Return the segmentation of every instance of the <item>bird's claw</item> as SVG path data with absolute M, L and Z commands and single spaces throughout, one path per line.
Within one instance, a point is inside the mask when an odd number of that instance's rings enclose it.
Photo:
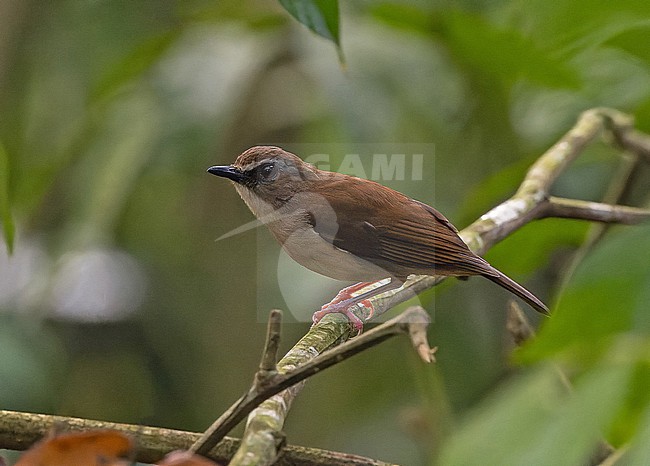
M 353 309 L 358 305 L 360 305 L 371 310 L 370 316 L 372 316 L 374 309 L 371 303 L 368 299 L 362 301 L 358 303 L 350 304 L 346 301 L 336 301 L 336 297 L 333 301 L 321 307 L 321 310 L 314 313 L 312 319 L 314 325 L 318 323 L 324 317 L 329 314 L 338 313 L 345 315 L 353 326 L 357 332 L 355 336 L 360 335 L 363 331 L 364 321 L 354 314 Z

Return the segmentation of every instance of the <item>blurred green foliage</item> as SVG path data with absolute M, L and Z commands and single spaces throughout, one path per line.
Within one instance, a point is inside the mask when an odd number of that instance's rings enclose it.
M 15 232 L 15 227 L 14 225 L 9 202 L 8 191 L 8 175 L 10 171 L 8 157 L 6 152 L 0 144 L 0 214 L 2 225 L 3 236 L 8 252 L 12 252 Z
M 426 1 L 398 2 L 145 0 L 104 2 L 11 0 L 0 3 L 0 212 L 7 254 L 0 255 L 0 408 L 202 430 L 248 387 L 263 342 L 266 312 L 275 306 L 287 310 L 283 344 L 287 348 L 307 330 L 309 314 L 343 286 L 296 268 L 279 267 L 278 248 L 265 230 L 253 230 L 215 242 L 221 235 L 253 219 L 230 185 L 203 173 L 209 165 L 230 163 L 243 149 L 258 143 L 275 143 L 327 154 L 333 169 L 358 149 L 405 144 L 435 145 L 435 155 L 425 158 L 423 180 L 385 181 L 391 186 L 435 206 L 462 227 L 514 192 L 529 164 L 571 126 L 581 111 L 594 106 L 612 106 L 635 115 L 640 128 L 650 132 L 650 58 L 647 45 L 650 3 L 638 0 L 553 2 L 508 0 L 447 2 Z M 564 277 L 590 226 L 578 221 L 550 220 L 530 224 L 489 252 L 488 260 L 554 305 L 554 317 L 543 322 L 537 340 L 516 354 L 518 376 L 509 357 L 513 347 L 504 329 L 505 294 L 483 279 L 447 284 L 421 298 L 435 320 L 429 337 L 440 348 L 437 365 L 423 368 L 404 341 L 391 341 L 312 379 L 293 408 L 285 430 L 291 443 L 352 452 L 402 464 L 575 464 L 589 457 L 601 435 L 617 446 L 630 443 L 629 464 L 647 464 L 650 426 L 648 339 L 650 232 L 647 226 L 613 228 L 570 276 Z M 597 143 L 554 186 L 554 195 L 600 200 L 615 170 L 620 154 Z M 624 203 L 647 206 L 649 169 L 640 166 Z M 564 368 L 576 386 L 570 394 L 559 384 L 556 367 Z M 345 70 L 336 56 L 345 49 Z M 292 285 L 281 290 L 280 274 Z M 299 22 L 326 39 L 310 34 Z

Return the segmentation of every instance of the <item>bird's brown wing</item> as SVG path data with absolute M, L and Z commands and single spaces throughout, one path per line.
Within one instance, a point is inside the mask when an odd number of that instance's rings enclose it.
M 316 232 L 337 247 L 374 263 L 399 276 L 414 274 L 472 275 L 477 274 L 490 274 L 492 267 L 480 257 L 471 252 L 459 236 L 454 226 L 441 214 L 433 208 L 376 183 L 349 177 L 341 178 L 328 182 L 327 188 L 320 191 L 336 214 L 336 224 L 332 224 L 331 216 L 319 215 L 315 212 L 313 225 Z

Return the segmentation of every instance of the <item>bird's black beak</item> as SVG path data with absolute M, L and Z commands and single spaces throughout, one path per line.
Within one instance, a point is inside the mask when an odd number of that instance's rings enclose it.
M 206 171 L 214 175 L 227 178 L 235 182 L 240 183 L 244 180 L 245 176 L 243 172 L 238 169 L 231 166 L 213 166 L 209 168 Z

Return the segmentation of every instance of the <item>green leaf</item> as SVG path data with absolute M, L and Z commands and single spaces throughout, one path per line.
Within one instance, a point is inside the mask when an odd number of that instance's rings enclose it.
M 435 27 L 432 16 L 427 12 L 417 6 L 410 4 L 390 4 L 382 3 L 377 5 L 369 5 L 370 12 L 374 17 L 396 29 L 422 34 L 430 36 Z
M 527 362 L 540 360 L 559 352 L 564 352 L 574 357 L 596 358 L 616 335 L 625 332 L 637 332 L 646 335 L 650 334 L 650 318 L 647 301 L 650 297 L 650 265 L 649 261 L 650 241 L 650 223 L 639 226 L 618 228 L 616 233 L 610 234 L 578 267 L 572 279 L 561 297 L 551 318 L 547 320 L 535 340 L 517 354 L 520 359 Z
M 280 4 L 297 20 L 315 33 L 333 42 L 338 47 L 340 47 L 339 26 L 339 17 L 338 0 L 279 0 Z
M 439 464 L 450 465 L 494 464 L 504 465 L 513 463 L 514 458 L 506 458 L 510 453 L 516 457 L 515 451 L 506 446 L 521 446 L 533 443 L 537 437 L 540 421 L 548 418 L 562 396 L 563 390 L 553 370 L 549 366 L 523 377 L 517 378 L 498 390 L 478 407 L 469 418 L 443 446 Z
M 650 65 L 650 49 L 649 45 L 650 33 L 650 23 L 646 22 L 645 24 L 626 30 L 604 42 L 604 46 L 612 46 L 621 49 L 645 62 L 646 65 Z
M 475 464 L 522 465 L 539 465 L 582 464 L 591 454 L 598 440 L 613 418 L 624 400 L 631 372 L 628 365 L 607 365 L 593 370 L 580 379 L 571 393 L 560 384 L 557 371 L 551 366 L 539 369 L 531 374 L 511 382 L 482 404 L 469 419 L 450 439 L 442 450 L 439 463 L 450 466 Z
M 11 213 L 9 197 L 9 180 L 10 170 L 9 157 L 2 144 L 0 142 L 0 217 L 2 224 L 2 228 L 4 239 L 8 250 L 11 254 L 13 248 L 15 231 L 15 227 Z
M 593 454 L 602 435 L 609 427 L 617 412 L 625 401 L 632 372 L 630 364 L 606 363 L 587 373 L 576 382 L 569 398 L 562 404 L 556 408 L 552 416 L 544 422 L 542 431 L 532 444 L 521 448 L 521 461 L 517 464 L 544 465 L 569 465 L 586 464 Z
M 650 132 L 650 97 L 645 100 L 637 103 L 636 108 L 634 113 L 636 122 L 636 127 L 642 131 L 646 132 Z
M 516 28 L 503 25 L 497 26 L 483 16 L 460 10 L 441 10 L 432 14 L 410 5 L 380 5 L 372 9 L 373 15 L 393 27 L 426 35 L 447 45 L 457 60 L 481 73 L 486 73 L 496 77 L 501 81 L 511 83 L 522 78 L 541 85 L 554 88 L 577 88 L 580 84 L 579 73 L 569 63 L 557 56 L 554 52 L 543 47 L 533 41 Z
M 646 413 L 646 409 L 650 407 L 650 358 L 650 339 L 620 338 L 607 357 L 611 359 L 611 355 L 615 354 L 617 359 L 636 362 L 630 382 L 629 391 L 623 407 L 619 412 L 607 433 L 608 439 L 612 444 L 617 446 L 626 444 L 634 441 L 634 437 L 639 435 L 639 432 L 650 427 L 644 427 Z M 650 438 L 647 433 L 638 438 Z
M 637 433 L 637 434 L 629 455 L 628 460 L 625 464 L 628 466 L 645 466 L 650 464 L 650 442 L 647 440 L 650 439 L 650 406 L 647 406 L 643 414 L 642 423 Z
M 511 82 L 523 78 L 540 85 L 556 88 L 566 87 L 577 88 L 580 83 L 577 71 L 566 62 L 539 47 L 515 28 L 498 27 L 482 17 L 457 10 L 448 16 L 443 34 L 455 56 L 474 68 L 497 77 L 502 81 Z
M 155 63 L 160 58 L 162 54 L 168 50 L 180 33 L 180 29 L 174 29 L 146 40 L 125 56 L 109 70 L 99 81 L 91 93 L 91 100 L 100 100 L 114 92 L 125 84 L 139 77 Z

